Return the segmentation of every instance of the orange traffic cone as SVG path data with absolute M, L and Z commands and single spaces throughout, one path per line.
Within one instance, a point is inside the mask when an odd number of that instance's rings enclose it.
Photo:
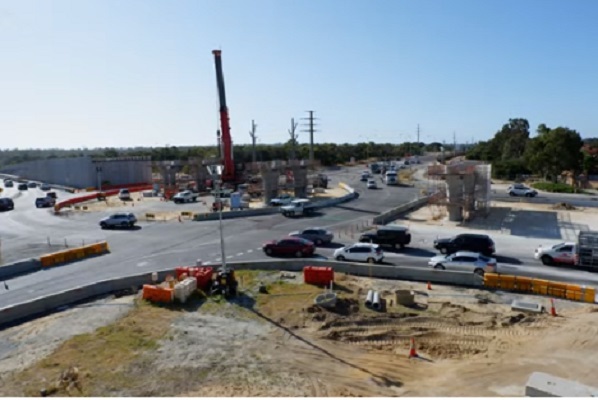
M 428 280 L 427 285 L 427 290 L 432 290 L 432 287 L 430 282 Z
M 555 300 L 551 298 L 551 311 L 550 309 L 551 316 L 556 317 L 557 315 L 555 306 L 554 301 Z
M 415 340 L 412 336 L 411 340 L 409 356 L 409 358 L 417 358 L 419 357 L 417 353 L 415 342 Z

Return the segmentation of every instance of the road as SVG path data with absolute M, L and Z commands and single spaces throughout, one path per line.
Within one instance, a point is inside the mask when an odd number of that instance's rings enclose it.
M 510 196 L 507 192 L 508 184 L 492 184 L 492 199 L 496 201 L 505 201 L 526 202 L 538 204 L 547 204 L 568 203 L 576 207 L 598 207 L 598 195 L 582 194 L 571 194 L 559 193 L 541 192 L 535 197 L 531 198 Z
M 31 190 L 15 198 L 16 210 L 0 214 L 0 236 L 3 240 L 2 251 L 17 251 L 24 243 L 28 246 L 47 246 L 46 238 L 63 236 L 76 245 L 79 241 L 107 240 L 111 249 L 110 254 L 8 280 L 9 290 L 0 289 L 0 307 L 98 280 L 182 265 L 194 265 L 197 259 L 215 263 L 220 261 L 219 221 L 193 222 L 141 222 L 137 230 L 101 231 L 97 225 L 100 215 L 91 213 L 75 214 L 68 218 L 54 216 L 49 210 L 35 209 L 33 203 L 37 193 Z M 335 233 L 335 241 L 330 247 L 317 249 L 316 258 L 330 258 L 335 247 L 354 242 L 357 228 L 366 225 L 379 212 L 412 200 L 418 196 L 420 189 L 407 187 L 387 187 L 383 184 L 379 190 L 368 190 L 359 179 L 362 166 L 330 171 L 331 185 L 346 182 L 360 192 L 360 197 L 354 201 L 325 209 L 321 213 L 309 218 L 288 219 L 279 214 L 224 221 L 225 252 L 227 261 L 247 261 L 268 259 L 261 250 L 261 245 L 268 240 L 279 238 L 292 231 L 312 226 L 328 228 Z M 598 274 L 564 268 L 543 266 L 532 257 L 533 249 L 539 244 L 539 240 L 501 234 L 492 234 L 497 247 L 500 272 L 580 283 L 598 287 Z M 410 248 L 396 252 L 386 251 L 385 265 L 392 267 L 409 266 L 426 268 L 429 257 L 437 253 L 432 247 L 433 240 L 439 236 L 446 237 L 463 232 L 462 228 L 411 224 L 413 240 Z M 123 211 L 135 211 L 132 207 Z

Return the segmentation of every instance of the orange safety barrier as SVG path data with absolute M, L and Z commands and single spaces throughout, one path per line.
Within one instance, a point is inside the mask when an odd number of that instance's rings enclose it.
M 547 294 L 550 296 L 560 297 L 562 298 L 566 297 L 567 288 L 569 285 L 565 283 L 562 283 L 549 281 L 549 283 L 547 289 Z M 580 289 L 578 286 L 578 290 Z
M 143 293 L 142 298 L 151 302 L 164 303 L 169 303 L 173 302 L 174 297 L 174 293 L 173 289 L 169 288 L 163 288 L 158 286 L 152 285 L 143 285 Z
M 54 265 L 55 264 L 55 260 L 54 255 L 50 254 L 51 255 L 45 255 L 40 257 L 40 261 L 43 268 L 46 268 Z
M 532 282 L 532 291 L 534 294 L 538 294 L 547 295 L 548 289 L 550 282 L 546 280 L 537 279 L 533 279 Z
M 532 288 L 532 279 L 527 277 L 520 277 L 516 276 L 514 282 L 514 289 L 518 291 L 531 292 Z
M 197 278 L 197 285 L 198 289 L 204 290 L 208 288 L 212 280 L 213 271 L 213 267 L 175 267 L 175 273 L 178 281 L 181 275 L 185 274 L 189 277 Z
M 68 250 L 60 252 L 63 256 L 64 258 L 64 262 L 70 262 L 75 260 L 76 259 L 75 254 L 73 250 Z
M 59 252 L 60 253 L 53 253 L 54 259 L 55 264 L 59 264 L 65 262 L 65 259 L 64 254 Z
M 515 276 L 509 275 L 500 275 L 499 278 L 497 287 L 502 289 L 511 290 L 515 289 Z
M 330 267 L 323 267 L 307 266 L 303 268 L 304 277 L 304 281 L 306 284 L 323 285 L 329 285 L 334 279 L 334 270 Z

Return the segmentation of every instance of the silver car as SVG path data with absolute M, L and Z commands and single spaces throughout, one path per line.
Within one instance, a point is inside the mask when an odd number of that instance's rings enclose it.
M 310 241 L 317 245 L 327 244 L 331 243 L 334 237 L 333 233 L 322 228 L 315 227 L 313 228 L 308 228 L 301 231 L 295 231 L 290 233 L 289 236 L 302 238 Z
M 102 219 L 99 224 L 102 229 L 113 228 L 119 227 L 122 228 L 132 228 L 137 221 L 136 217 L 131 213 L 117 213 Z
M 497 263 L 495 258 L 487 257 L 475 252 L 460 251 L 449 255 L 439 255 L 431 258 L 427 264 L 435 269 L 468 272 L 472 272 L 482 276 L 486 272 L 497 273 Z

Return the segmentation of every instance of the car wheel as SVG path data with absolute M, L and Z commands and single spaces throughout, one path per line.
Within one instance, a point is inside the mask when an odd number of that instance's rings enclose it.
M 106 223 L 102 223 L 100 224 L 101 228 L 102 229 L 107 229 L 107 225 Z
M 439 250 L 441 254 L 447 254 L 447 249 L 443 247 L 444 248 L 440 248 Z
M 122 222 L 124 223 L 121 223 L 121 227 L 125 228 L 129 226 L 130 225 L 126 222 Z
M 484 275 L 484 270 L 480 268 L 476 268 L 473 273 L 483 277 Z
M 441 270 L 445 270 L 445 267 L 441 264 L 436 264 L 434 267 L 434 269 Z
M 529 194 L 524 195 L 529 198 L 530 197 L 532 197 L 532 194 L 531 194 L 527 193 Z
M 134 222 L 130 222 L 129 225 L 130 228 L 133 228 L 134 226 Z
M 337 256 L 336 259 L 338 261 L 345 261 L 345 257 L 343 256 Z
M 367 261 L 369 264 L 373 264 L 375 263 L 375 259 L 370 257 L 370 258 L 367 259 Z
M 405 244 L 401 243 L 400 246 L 401 249 L 404 249 L 405 248 Z
M 516 195 L 512 192 L 509 192 L 509 195 L 513 197 Z
M 302 251 L 298 251 L 295 253 L 296 257 L 300 258 L 303 257 L 303 253 Z
M 547 255 L 543 255 L 541 258 L 542 263 L 545 265 L 551 265 L 555 262 L 554 261 L 551 257 Z
M 323 243 L 321 239 L 317 239 L 315 242 L 316 245 L 319 246 L 323 244 L 321 243 Z
M 266 250 L 265 248 L 265 253 L 269 255 L 272 255 L 272 250 L 271 248 L 267 248 Z

